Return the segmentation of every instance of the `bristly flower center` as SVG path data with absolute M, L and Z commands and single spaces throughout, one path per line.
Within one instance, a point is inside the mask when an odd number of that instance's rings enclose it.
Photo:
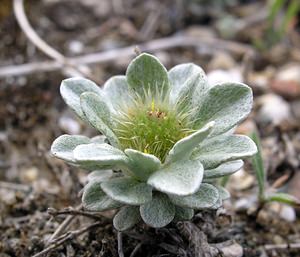
M 187 117 L 185 117 L 169 107 L 161 103 L 156 104 L 154 100 L 150 102 L 141 104 L 136 104 L 132 107 L 125 109 L 115 118 L 116 124 L 114 131 L 119 140 L 122 149 L 131 148 L 146 153 L 152 154 L 159 158 L 163 162 L 165 159 L 167 154 L 176 142 L 193 132 L 188 125 Z

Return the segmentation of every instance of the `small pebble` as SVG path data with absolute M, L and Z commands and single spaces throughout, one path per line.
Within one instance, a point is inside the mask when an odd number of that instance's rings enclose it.
M 39 172 L 37 167 L 33 166 L 31 167 L 30 167 L 24 170 L 22 170 L 21 175 L 22 181 L 25 182 L 30 183 L 34 182 L 37 178 L 38 176 L 38 172 Z
M 241 72 L 238 68 L 232 68 L 234 69 L 226 70 L 222 70 L 220 69 L 209 72 L 208 71 L 207 77 L 209 85 L 213 86 L 214 85 L 219 83 L 228 82 L 243 82 L 243 80 Z
M 242 257 L 243 255 L 243 250 L 242 246 L 236 243 L 232 244 L 228 246 L 222 248 L 222 252 L 223 256 L 228 257 Z
M 243 169 L 241 169 L 235 173 L 231 176 L 230 187 L 234 189 L 235 190 L 242 191 L 240 190 L 245 190 L 253 186 L 255 181 L 255 177 L 252 175 L 248 173 Z
M 74 54 L 79 54 L 83 52 L 84 48 L 84 46 L 82 42 L 75 40 L 71 41 L 70 40 L 68 47 L 70 52 Z
M 286 98 L 293 99 L 291 98 L 296 98 L 300 97 L 300 65 L 298 64 L 290 64 L 279 70 L 279 71 L 274 79 L 270 85 L 271 89 L 276 93 Z
M 285 121 L 290 120 L 291 116 L 291 110 L 289 104 L 281 97 L 277 95 L 273 94 L 266 94 L 258 99 L 258 102 L 261 106 L 257 114 L 257 119 L 259 122 L 266 123 L 271 123 L 274 125 L 278 125 Z
M 74 119 L 70 117 L 64 116 L 62 116 L 59 120 L 58 124 L 61 129 L 68 134 L 74 135 L 76 134 L 80 134 L 81 130 L 81 128 L 79 122 Z
M 294 208 L 288 205 L 282 204 L 277 202 L 273 202 L 269 204 L 269 209 L 273 211 L 279 215 L 279 217 L 283 219 L 288 222 L 294 222 L 296 219 L 296 213 Z
M 223 69 L 226 70 L 234 68 L 236 65 L 236 63 L 232 56 L 225 52 L 217 52 L 213 57 L 209 63 L 208 65 L 208 69 L 211 70 Z

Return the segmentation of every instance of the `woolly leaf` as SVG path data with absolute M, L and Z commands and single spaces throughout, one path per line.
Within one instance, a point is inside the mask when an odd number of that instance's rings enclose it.
M 114 216 L 113 223 L 114 227 L 119 231 L 123 231 L 127 230 L 131 228 L 138 223 L 141 219 L 139 209 L 139 207 L 129 206 L 125 206 L 120 209 L 120 211 Z
M 169 89 L 169 83 L 167 71 L 157 58 L 149 54 L 143 53 L 136 57 L 129 65 L 126 72 L 127 81 L 129 88 L 141 96 L 144 96 L 150 92 L 152 96 L 162 96 L 162 98 L 168 93 Z
M 255 144 L 249 137 L 241 135 L 224 136 L 220 136 L 208 139 L 203 142 L 198 147 L 193 153 L 191 158 L 199 160 L 203 165 L 205 169 L 211 169 L 215 168 L 222 163 L 242 158 L 249 157 L 253 155 L 257 152 L 257 148 Z
M 87 178 L 89 182 L 93 181 L 97 181 L 102 182 L 111 178 L 113 175 L 114 174 L 112 170 L 96 170 L 92 171 L 92 172 L 88 174 Z
M 176 222 L 180 221 L 184 221 L 191 220 L 193 218 L 194 214 L 194 210 L 190 208 L 186 208 L 178 206 L 175 206 L 175 216 L 173 221 Z
M 91 139 L 91 143 L 97 143 L 99 144 L 108 143 L 108 141 L 106 137 L 107 136 L 101 135 L 97 135 L 99 136 L 96 136 L 92 138 Z
M 171 194 L 178 195 L 187 195 L 195 193 L 198 189 L 202 181 L 203 175 L 203 167 L 201 163 L 197 161 L 185 160 L 187 161 L 180 161 L 172 163 L 164 167 L 151 175 L 148 180 L 147 183 L 155 188 L 159 191 Z
M 186 207 L 194 209 L 204 209 L 209 208 L 215 204 L 218 201 L 219 197 L 218 189 L 210 184 L 202 183 L 199 189 L 195 194 L 187 196 L 181 196 L 169 195 L 169 196 L 171 200 L 174 204 L 182 207 Z
M 83 206 L 88 210 L 93 211 L 103 211 L 111 209 L 119 208 L 122 204 L 112 199 L 105 194 L 101 188 L 101 182 L 97 181 L 90 181 L 84 188 L 82 199 Z
M 131 205 L 140 205 L 145 203 L 151 201 L 152 197 L 152 188 L 148 185 L 146 183 L 142 183 L 136 180 L 129 177 L 121 177 L 119 178 L 114 178 L 104 182 L 101 185 L 101 187 L 105 193 L 113 199 L 120 202 Z
M 241 169 L 244 163 L 242 160 L 234 160 L 236 161 L 232 161 L 224 163 L 213 169 L 205 170 L 204 173 L 204 179 L 210 179 L 217 178 L 225 176 L 230 175 Z
M 83 164 L 87 166 L 89 165 L 94 167 L 98 167 L 100 169 L 113 168 L 117 167 L 118 168 L 124 167 L 126 165 L 127 159 L 126 155 L 120 150 L 113 147 L 113 146 L 106 144 L 102 144 L 92 143 L 90 144 L 80 145 L 75 148 L 74 152 L 74 158 L 78 163 Z
M 73 155 L 73 150 L 78 146 L 84 144 L 89 144 L 91 140 L 87 137 L 79 135 L 63 135 L 59 137 L 52 143 L 51 149 L 51 153 L 56 157 L 64 160 L 70 162 L 76 162 Z
M 225 188 L 220 186 L 216 186 L 217 190 L 218 188 L 219 194 L 219 195 L 222 201 L 226 200 L 230 198 L 230 192 Z
M 202 68 L 192 63 L 188 63 L 184 64 L 181 64 L 174 67 L 168 72 L 168 74 L 171 86 L 170 97 L 170 101 L 172 104 L 176 104 L 179 111 L 185 111 L 199 105 L 201 100 L 203 99 L 203 95 L 209 87 L 205 74 Z
M 222 205 L 222 199 L 223 198 L 219 197 L 216 203 L 210 207 L 210 209 L 214 209 L 215 210 L 219 209 Z
M 170 223 L 173 219 L 175 215 L 175 207 L 170 201 L 167 195 L 158 192 L 153 195 L 153 196 L 152 200 L 143 205 L 140 206 L 140 213 L 143 220 L 146 224 L 152 227 L 158 228 L 163 227 Z
M 215 121 L 216 123 L 213 130 L 212 135 L 216 135 L 221 134 L 227 131 L 238 123 L 242 120 L 250 113 L 252 106 L 253 99 L 252 92 L 251 88 L 244 84 L 238 83 L 222 83 L 211 87 L 203 97 L 203 100 L 199 106 L 196 113 L 194 117 L 195 121 L 194 124 L 195 128 L 202 127 L 210 121 Z
M 80 101 L 81 107 L 83 112 L 90 124 L 106 136 L 110 143 L 115 146 L 118 146 L 118 140 L 116 136 L 111 129 L 112 123 L 111 119 L 111 115 L 109 107 L 105 104 L 105 99 L 99 95 L 91 92 L 85 92 L 87 93 L 83 93 L 80 97 Z
M 69 105 L 76 113 L 81 119 L 86 120 L 81 108 L 80 103 L 80 95 L 85 92 L 93 92 L 100 95 L 101 93 L 101 89 L 93 82 L 87 79 L 74 77 L 76 78 L 71 78 L 63 80 L 60 87 L 60 92 L 63 98 L 67 105 Z
M 112 105 L 115 110 L 116 111 L 123 106 L 129 104 L 127 103 L 131 101 L 130 96 L 128 91 L 128 87 L 126 79 L 126 76 L 118 75 L 120 76 L 115 76 L 106 81 L 103 87 L 103 91 L 110 101 Z
M 192 134 L 176 142 L 172 149 L 170 151 L 166 159 L 166 163 L 168 163 L 181 160 L 188 159 L 190 156 L 195 147 L 200 143 L 208 136 L 212 129 L 214 125 L 214 122 L 211 122 L 199 130 Z
M 151 174 L 155 171 L 156 171 L 160 168 L 161 164 L 160 160 L 155 156 L 150 154 L 146 154 L 136 150 L 131 149 L 127 149 L 126 148 L 125 153 L 129 158 L 129 168 L 134 174 L 136 176 L 144 181 L 146 181 Z

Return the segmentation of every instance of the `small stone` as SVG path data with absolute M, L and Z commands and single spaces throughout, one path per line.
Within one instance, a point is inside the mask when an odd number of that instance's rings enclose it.
M 257 197 L 256 195 L 252 195 L 250 196 L 238 199 L 234 204 L 234 207 L 236 211 L 248 211 L 248 210 L 253 208 L 256 207 Z
M 284 239 L 279 235 L 274 235 L 273 240 L 274 244 L 281 244 L 286 243 L 286 240 Z
M 257 130 L 256 125 L 252 119 L 248 119 L 243 122 L 236 128 L 235 133 L 238 134 L 248 135 L 254 131 L 256 131 Z
M 278 214 L 278 216 L 288 222 L 294 222 L 296 219 L 296 214 L 295 209 L 291 206 L 277 202 L 272 202 L 267 206 L 269 206 L 269 210 L 273 211 L 274 213 Z
M 214 55 L 211 61 L 209 62 L 208 67 L 209 70 L 213 70 L 222 69 L 226 70 L 234 68 L 236 65 L 236 63 L 234 59 L 228 53 L 221 51 L 223 52 L 218 52 L 215 54 Z
M 283 205 L 281 211 L 280 209 L 280 213 L 279 213 L 281 218 L 289 222 L 295 222 L 296 220 L 296 214 L 295 209 L 291 206 L 287 205 Z
M 220 69 L 212 71 L 207 74 L 207 77 L 209 85 L 214 85 L 219 83 L 228 82 L 243 82 L 243 78 L 242 75 L 241 70 L 237 68 L 232 68 L 234 69 L 226 70 L 222 70 Z
M 291 99 L 300 97 L 300 65 L 298 64 L 291 64 L 286 66 L 279 71 L 274 79 L 270 85 L 271 89 L 276 93 L 286 98 L 287 98 Z
M 264 92 L 265 91 L 268 89 L 270 81 L 274 75 L 276 71 L 273 67 L 267 67 L 266 69 L 260 72 L 257 72 L 253 71 L 249 73 L 248 78 L 248 80 L 252 83 L 250 84 L 254 86 L 252 87 L 259 89 Z
M 231 176 L 230 185 L 234 190 L 238 190 L 239 191 L 247 189 L 254 185 L 255 180 L 254 176 L 248 173 L 243 169 L 242 169 L 238 171 Z
M 71 41 L 70 40 L 68 47 L 70 52 L 74 54 L 79 54 L 83 52 L 84 46 L 82 42 L 75 40 Z
M 57 195 L 60 191 L 61 190 L 59 186 L 49 182 L 47 179 L 42 178 L 33 182 L 33 186 L 34 190 L 35 191 L 39 193 L 44 192 L 55 195 Z
M 59 126 L 65 133 L 73 135 L 78 134 L 81 132 L 81 128 L 79 122 L 78 122 L 74 119 L 70 117 L 64 116 L 62 116 L 59 120 L 58 124 Z
M 228 246 L 222 247 L 222 255 L 225 257 L 242 257 L 243 255 L 243 250 L 242 246 L 237 243 L 234 243 Z
M 30 167 L 24 170 L 22 170 L 21 177 L 22 177 L 22 181 L 29 183 L 31 183 L 35 181 L 37 179 L 38 175 L 38 171 L 37 167 L 33 166 L 31 167 Z
M 16 194 L 15 191 L 11 190 L 3 189 L 0 188 L 0 202 L 2 202 L 7 205 L 11 205 L 11 206 L 15 204 L 17 202 L 16 198 Z
M 271 123 L 275 125 L 278 125 L 285 121 L 286 121 L 290 120 L 291 116 L 291 110 L 289 104 L 281 97 L 277 95 L 273 94 L 266 94 L 258 99 L 258 102 L 261 107 L 258 112 L 257 117 L 258 121 L 264 123 Z

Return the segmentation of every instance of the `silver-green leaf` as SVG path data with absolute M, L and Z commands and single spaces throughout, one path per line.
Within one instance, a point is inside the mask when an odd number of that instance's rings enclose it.
M 161 167 L 161 163 L 159 159 L 155 156 L 150 154 L 146 154 L 136 150 L 132 149 L 125 149 L 124 153 L 128 156 L 129 160 L 129 164 L 128 164 L 130 171 L 132 171 L 135 176 L 144 181 L 146 181 L 151 174 L 155 171 L 156 171 Z
M 210 209 L 214 209 L 215 210 L 219 209 L 222 205 L 222 199 L 220 196 L 219 198 L 215 204 L 208 208 Z
M 85 92 L 93 92 L 97 94 L 101 94 L 101 89 L 93 82 L 87 79 L 76 77 L 75 78 L 71 78 L 63 80 L 60 87 L 60 92 L 63 98 L 67 105 L 71 107 L 79 117 L 85 121 L 85 116 L 82 111 L 80 104 L 80 95 Z
M 109 80 L 104 83 L 103 90 L 105 95 L 110 101 L 115 111 L 116 111 L 123 106 L 127 106 L 131 99 L 129 94 L 126 76 L 118 75 L 120 76 L 115 76 L 110 78 Z
M 157 192 L 153 195 L 152 201 L 148 202 L 145 204 L 140 206 L 140 213 L 143 220 L 146 224 L 152 227 L 158 228 L 163 227 L 169 224 L 173 219 L 175 215 L 175 207 L 170 201 L 167 195 Z
M 75 148 L 73 152 L 75 161 L 81 164 L 88 165 L 101 169 L 114 168 L 121 168 L 125 166 L 127 161 L 127 156 L 120 150 L 108 144 L 104 144 L 90 143 L 91 144 L 80 145 Z
M 183 161 L 180 161 L 169 164 L 164 167 L 151 175 L 148 180 L 147 183 L 152 186 L 159 191 L 167 193 L 181 196 L 193 194 L 198 190 L 203 178 L 203 165 L 198 161 L 187 160 Z
M 155 56 L 146 53 L 142 53 L 133 60 L 129 65 L 127 69 L 126 74 L 127 81 L 129 88 L 141 96 L 145 96 L 149 91 L 152 96 L 161 96 L 163 99 L 169 91 L 169 83 L 168 74 L 166 69 Z
M 201 127 L 206 124 L 210 121 L 215 121 L 216 123 L 213 130 L 212 135 L 216 135 L 221 134 L 227 131 L 233 127 L 247 116 L 250 112 L 252 107 L 253 99 L 252 92 L 251 88 L 244 84 L 240 83 L 221 83 L 223 84 L 218 84 L 210 88 L 204 96 L 203 100 L 200 105 L 195 114 L 194 119 L 194 124 L 195 128 Z
M 186 207 L 194 209 L 206 209 L 211 207 L 212 206 L 218 201 L 219 197 L 219 193 L 217 188 L 212 185 L 204 183 L 202 183 L 199 189 L 195 194 L 187 196 L 181 196 L 169 195 L 169 196 L 171 200 L 174 204 L 182 207 Z
M 166 163 L 169 163 L 181 160 L 184 160 L 189 158 L 195 147 L 199 145 L 210 133 L 214 125 L 213 121 L 204 126 L 204 127 L 192 134 L 176 142 L 175 144 L 168 154 L 166 159 Z
M 201 144 L 197 148 L 193 153 L 191 158 L 199 160 L 203 165 L 205 169 L 214 169 L 222 163 L 243 158 L 252 156 L 257 152 L 257 148 L 255 144 L 249 137 L 241 135 L 221 136 L 223 135 L 206 140 Z
M 208 90 L 209 86 L 207 81 L 206 76 L 202 68 L 192 63 L 187 63 L 185 64 L 181 64 L 174 67 L 168 72 L 171 87 L 170 96 L 170 100 L 171 104 L 176 104 L 178 111 L 185 111 L 189 109 L 193 109 L 195 107 L 199 105 L 203 98 L 204 93 Z
M 216 186 L 217 190 L 218 189 L 220 197 L 222 201 L 226 200 L 230 198 L 230 192 L 225 188 L 221 186 Z
M 62 159 L 66 161 L 75 163 L 76 161 L 74 158 L 73 154 L 73 150 L 78 146 L 84 144 L 89 144 L 91 140 L 87 137 L 79 135 L 62 135 L 56 139 L 52 144 L 51 149 L 51 153 L 56 157 Z
M 190 208 L 181 207 L 179 206 L 175 206 L 175 216 L 173 221 L 175 222 L 180 221 L 184 221 L 191 220 L 193 218 L 194 214 L 194 210 Z
M 101 182 L 99 181 L 90 181 L 84 188 L 82 199 L 83 207 L 88 210 L 93 211 L 104 211 L 106 210 L 118 208 L 124 204 L 122 204 L 112 199 L 105 194 L 101 188 Z
M 101 185 L 101 187 L 105 193 L 113 199 L 120 202 L 131 205 L 140 205 L 145 203 L 151 201 L 152 197 L 152 188 L 148 185 L 146 183 L 140 182 L 132 178 L 128 177 L 121 177 L 119 178 L 114 178 L 104 182 Z
M 120 211 L 114 216 L 113 223 L 114 227 L 119 231 L 123 231 L 127 230 L 131 228 L 138 223 L 141 219 L 139 209 L 139 207 L 131 206 L 125 206 L 120 209 Z
M 96 170 L 92 171 L 92 172 L 88 174 L 87 178 L 89 182 L 94 181 L 102 182 L 107 180 L 111 178 L 114 174 L 112 170 Z
M 234 160 L 236 161 L 231 161 L 224 163 L 213 169 L 209 169 L 204 171 L 204 179 L 210 179 L 217 178 L 225 176 L 230 175 L 241 169 L 244 163 L 242 160 Z
M 110 110 L 105 101 L 100 95 L 90 92 L 85 92 L 80 97 L 80 102 L 82 110 L 86 118 L 91 125 L 105 135 L 111 144 L 118 147 L 118 140 L 116 136 L 112 130 L 111 131 L 112 123 Z
M 99 136 L 96 136 L 92 138 L 91 139 L 91 143 L 100 143 L 98 144 L 108 143 L 108 141 L 106 137 L 107 136 L 101 135 L 97 135 Z

